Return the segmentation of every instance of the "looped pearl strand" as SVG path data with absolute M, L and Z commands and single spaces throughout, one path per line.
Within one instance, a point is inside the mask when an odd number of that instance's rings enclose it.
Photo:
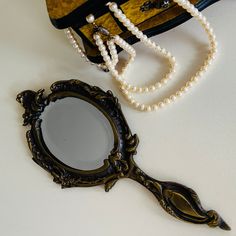
M 172 0 L 176 3 L 183 8 L 199 21 L 203 27 L 208 36 L 210 43 L 210 48 L 209 53 L 203 64 L 197 73 L 193 76 L 190 79 L 186 84 L 170 96 L 157 103 L 150 105 L 143 104 L 136 101 L 131 94 L 132 92 L 136 92 L 136 89 L 127 83 L 127 85 L 121 82 L 121 90 L 125 97 L 135 109 L 142 111 L 150 111 L 157 110 L 173 102 L 180 97 L 185 93 L 202 77 L 203 73 L 207 71 L 208 68 L 211 64 L 214 59 L 217 52 L 217 45 L 216 38 L 210 25 L 206 18 L 202 14 L 196 7 L 187 0 Z M 107 3 L 109 8 L 123 25 L 145 44 L 147 46 L 153 49 L 162 53 L 166 54 L 167 57 L 171 55 L 164 50 L 166 49 L 162 49 L 152 41 L 145 35 L 133 24 L 131 22 L 122 12 L 118 7 L 116 3 Z M 175 58 L 170 58 L 172 59 L 171 64 L 173 69 L 175 63 Z M 144 90 L 140 89 L 139 92 L 148 92 L 150 88 L 145 88 Z M 112 74 L 118 81 L 122 81 L 117 76 L 117 72 L 116 75 Z M 156 90 L 156 87 L 151 87 L 151 90 Z M 166 77 L 162 82 L 166 83 Z M 161 87 L 161 84 L 158 83 L 158 87 Z
M 171 55 L 172 54 L 154 43 L 149 39 L 145 40 L 145 44 L 151 44 L 152 48 L 155 52 L 160 53 L 169 60 L 170 68 L 168 72 L 163 79 L 159 82 L 157 82 L 148 86 L 140 87 L 142 86 L 135 86 L 129 83 L 124 79 L 124 75 L 127 69 L 134 60 L 136 53 L 133 47 L 130 45 L 118 35 L 112 36 L 107 42 L 108 47 L 110 51 L 111 59 L 108 55 L 108 53 L 99 33 L 95 32 L 93 37 L 97 46 L 100 51 L 106 66 L 109 70 L 114 78 L 121 84 L 121 91 L 126 89 L 135 93 L 145 93 L 156 90 L 160 88 L 170 80 L 175 72 L 176 62 L 175 58 Z M 125 50 L 130 55 L 128 60 L 120 73 L 115 69 L 117 62 L 118 57 L 116 48 L 115 44 L 119 46 Z M 113 62 L 116 60 L 116 63 Z
M 129 63 L 123 68 L 121 76 L 115 69 L 115 66 L 118 62 L 118 55 L 114 43 L 113 39 L 109 40 L 107 43 L 111 55 L 112 73 L 113 77 L 117 79 L 120 83 L 120 87 L 125 97 L 137 110 L 144 111 L 150 111 L 157 110 L 174 101 L 192 88 L 196 82 L 198 82 L 204 73 L 212 63 L 215 58 L 217 51 L 217 43 L 216 38 L 211 27 L 207 20 L 198 9 L 187 0 L 172 0 L 185 9 L 194 17 L 198 20 L 203 27 L 207 34 L 209 39 L 210 45 L 209 53 L 205 60 L 203 65 L 200 68 L 198 72 L 194 74 L 186 84 L 170 96 L 157 103 L 150 105 L 143 104 L 138 102 L 132 97 L 131 93 L 142 93 L 146 92 L 153 91 L 162 87 L 172 77 L 171 73 L 167 74 L 165 78 L 153 85 L 145 87 L 137 87 L 132 85 L 125 81 L 123 76 L 129 65 L 133 60 L 135 56 L 130 56 Z M 174 63 L 173 69 L 173 73 L 175 70 L 174 66 L 176 66 L 175 58 L 170 55 L 166 50 L 157 45 L 149 39 L 135 26 L 126 17 L 117 7 L 116 3 L 108 3 L 110 10 L 113 11 L 115 16 L 137 37 L 146 45 L 152 47 L 155 52 L 159 51 L 161 53 L 167 54 L 171 60 L 170 64 Z M 67 28 L 69 29 L 65 29 L 65 33 L 70 42 L 77 52 L 87 61 L 105 71 L 109 68 L 104 64 L 100 64 L 98 65 L 90 61 L 75 37 L 71 28 Z M 87 21 L 90 23 L 94 22 L 94 17 L 91 15 L 89 15 Z M 106 57 L 109 55 L 105 53 L 104 56 Z M 168 74 L 170 77 L 169 79 Z

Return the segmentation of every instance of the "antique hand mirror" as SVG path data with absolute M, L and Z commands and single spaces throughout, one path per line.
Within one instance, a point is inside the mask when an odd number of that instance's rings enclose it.
M 24 125 L 31 125 L 31 129 L 27 133 L 27 138 L 30 149 L 33 155 L 33 160 L 52 175 L 56 183 L 61 184 L 62 188 L 77 187 L 87 187 L 105 184 L 105 190 L 108 192 L 120 178 L 129 178 L 138 182 L 152 192 L 166 212 L 175 217 L 182 220 L 198 224 L 207 224 L 212 227 L 219 227 L 225 230 L 230 230 L 230 228 L 220 216 L 213 210 L 208 211 L 204 210 L 196 193 L 191 189 L 177 183 L 159 181 L 145 174 L 135 163 L 133 157 L 135 155 L 138 144 L 138 136 L 132 134 L 121 110 L 121 108 L 116 97 L 114 97 L 111 91 L 105 92 L 97 87 L 93 87 L 87 84 L 77 80 L 55 82 L 51 87 L 51 94 L 44 96 L 44 90 L 40 90 L 36 92 L 29 90 L 24 91 L 17 96 L 17 101 L 21 103 L 25 109 L 23 116 L 24 120 Z

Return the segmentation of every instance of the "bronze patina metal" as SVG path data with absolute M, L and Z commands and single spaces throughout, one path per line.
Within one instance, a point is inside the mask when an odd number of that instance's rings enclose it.
M 106 193 L 112 188 L 119 179 L 128 178 L 135 180 L 152 192 L 164 210 L 171 215 L 181 220 L 197 224 L 206 224 L 212 227 L 219 227 L 225 230 L 231 229 L 216 211 L 203 209 L 198 196 L 192 189 L 177 183 L 159 181 L 145 174 L 137 165 L 134 160 L 139 140 L 136 134 L 132 134 L 124 116 L 117 98 L 113 95 L 111 91 L 106 92 L 97 87 L 89 85 L 78 80 L 68 80 L 54 83 L 51 87 L 51 93 L 47 96 L 44 95 L 44 90 L 40 90 L 36 92 L 29 90 L 24 91 L 17 95 L 17 101 L 22 104 L 25 110 L 23 117 L 24 121 L 23 126 L 31 125 L 31 129 L 26 133 L 28 144 L 33 156 L 33 160 L 52 175 L 54 182 L 61 184 L 62 188 L 79 187 L 87 187 L 99 185 L 104 185 Z M 104 165 L 98 169 L 92 170 L 81 170 L 70 167 L 58 160 L 49 150 L 42 137 L 41 122 L 40 117 L 46 107 L 52 102 L 68 97 L 72 97 L 82 99 L 95 106 L 100 110 L 109 121 L 114 133 L 114 147 L 111 151 L 109 156 L 104 161 Z

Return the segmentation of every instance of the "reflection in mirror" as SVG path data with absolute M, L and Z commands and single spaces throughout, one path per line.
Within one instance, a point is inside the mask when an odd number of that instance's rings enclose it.
M 101 167 L 104 163 L 104 159 L 106 159 L 114 146 L 114 137 L 112 127 L 107 119 L 96 107 L 85 101 L 77 98 L 69 97 L 50 103 L 45 109 L 45 110 L 41 116 L 42 122 L 41 126 L 43 139 L 50 152 L 58 159 L 65 164 L 71 167 L 82 170 L 92 170 Z

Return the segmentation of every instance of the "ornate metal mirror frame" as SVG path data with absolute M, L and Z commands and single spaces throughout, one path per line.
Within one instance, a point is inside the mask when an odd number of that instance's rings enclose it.
M 158 181 L 147 175 L 138 167 L 134 161 L 133 157 L 136 153 L 137 146 L 139 141 L 137 135 L 132 134 L 122 112 L 117 98 L 113 96 L 111 91 L 105 92 L 99 88 L 91 86 L 78 80 L 68 80 L 54 83 L 51 87 L 51 92 L 48 96 L 44 96 L 44 90 L 40 90 L 36 92 L 29 90 L 24 91 L 17 95 L 17 101 L 23 105 L 25 112 L 23 115 L 24 122 L 24 126 L 30 125 L 31 129 L 27 133 L 28 144 L 33 156 L 33 160 L 52 175 L 54 182 L 61 184 L 62 188 L 77 187 L 87 187 L 99 185 L 104 185 L 107 193 L 115 184 L 120 178 L 129 178 L 138 182 L 153 193 L 165 211 L 171 215 L 181 220 L 197 224 L 206 224 L 212 227 L 219 227 L 225 230 L 231 229 L 216 212 L 212 210 L 208 211 L 204 210 L 197 195 L 193 190 L 178 183 Z M 114 133 L 114 147 L 107 159 L 104 160 L 104 165 L 100 168 L 88 171 L 75 169 L 66 165 L 57 159 L 49 150 L 42 137 L 41 122 L 40 117 L 46 107 L 52 102 L 68 97 L 72 97 L 84 100 L 98 108 L 109 121 Z

